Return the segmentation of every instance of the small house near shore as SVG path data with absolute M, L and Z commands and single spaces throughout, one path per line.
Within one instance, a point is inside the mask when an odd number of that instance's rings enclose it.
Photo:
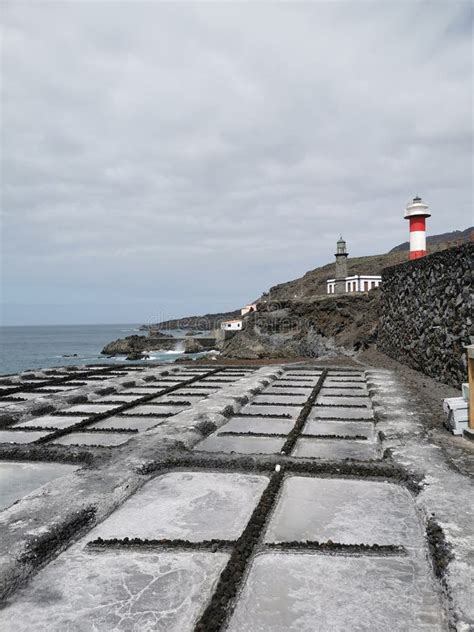
M 222 321 L 221 325 L 221 329 L 225 331 L 238 331 L 242 329 L 242 320 L 240 319 L 234 319 L 230 320 Z
M 242 308 L 241 309 L 241 316 L 243 316 L 251 312 L 257 311 L 257 305 L 256 303 L 252 303 L 247 305 Z

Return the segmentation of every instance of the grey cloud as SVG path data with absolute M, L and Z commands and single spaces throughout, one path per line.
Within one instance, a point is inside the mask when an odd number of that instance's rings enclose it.
M 342 230 L 354 255 L 382 252 L 407 238 L 402 207 L 417 192 L 430 202 L 433 214 L 429 226 L 431 233 L 463 228 L 472 221 L 471 139 L 472 79 L 470 4 L 466 3 L 108 3 L 12 3 L 5 3 L 2 114 L 2 221 L 4 298 L 10 323 L 43 295 L 50 304 L 77 305 L 74 319 L 93 318 L 95 300 L 99 319 L 117 320 L 117 295 L 127 304 L 119 318 L 138 322 L 166 304 L 176 315 L 238 306 L 275 284 L 298 275 L 333 258 L 334 241 Z

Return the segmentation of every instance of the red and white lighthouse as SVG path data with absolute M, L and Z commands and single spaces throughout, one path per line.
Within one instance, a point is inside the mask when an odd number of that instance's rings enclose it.
M 413 200 L 406 208 L 405 213 L 405 219 L 408 219 L 410 223 L 410 249 L 409 258 L 412 259 L 423 257 L 427 254 L 426 245 L 426 218 L 431 216 L 431 214 L 428 210 L 428 205 L 423 202 L 421 198 L 417 196 Z

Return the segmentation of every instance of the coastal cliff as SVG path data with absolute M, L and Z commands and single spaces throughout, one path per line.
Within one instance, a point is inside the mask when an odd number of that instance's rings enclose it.
M 375 289 L 367 294 L 319 297 L 312 300 L 298 301 L 264 302 L 259 304 L 257 312 L 245 317 L 243 330 L 223 344 L 222 356 L 232 358 L 248 359 L 268 357 L 273 358 L 311 357 L 331 356 L 342 353 L 351 354 L 356 351 L 366 349 L 376 341 L 380 295 L 380 291 Z
M 142 329 L 150 331 L 154 336 L 157 331 L 178 330 L 180 329 L 185 330 L 190 329 L 198 331 L 211 331 L 215 329 L 219 329 L 222 321 L 233 319 L 240 317 L 240 308 L 233 311 L 195 316 L 190 316 L 181 318 L 166 320 L 152 324 L 143 326 Z

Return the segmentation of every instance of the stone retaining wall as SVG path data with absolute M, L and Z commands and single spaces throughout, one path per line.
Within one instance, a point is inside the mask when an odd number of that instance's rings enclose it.
M 426 257 L 382 270 L 382 290 L 378 339 L 378 349 L 407 365 L 440 381 L 458 387 L 467 379 L 467 373 L 464 346 L 469 344 L 469 335 L 474 335 L 472 323 L 472 267 L 474 243 L 468 244 L 442 251 Z

